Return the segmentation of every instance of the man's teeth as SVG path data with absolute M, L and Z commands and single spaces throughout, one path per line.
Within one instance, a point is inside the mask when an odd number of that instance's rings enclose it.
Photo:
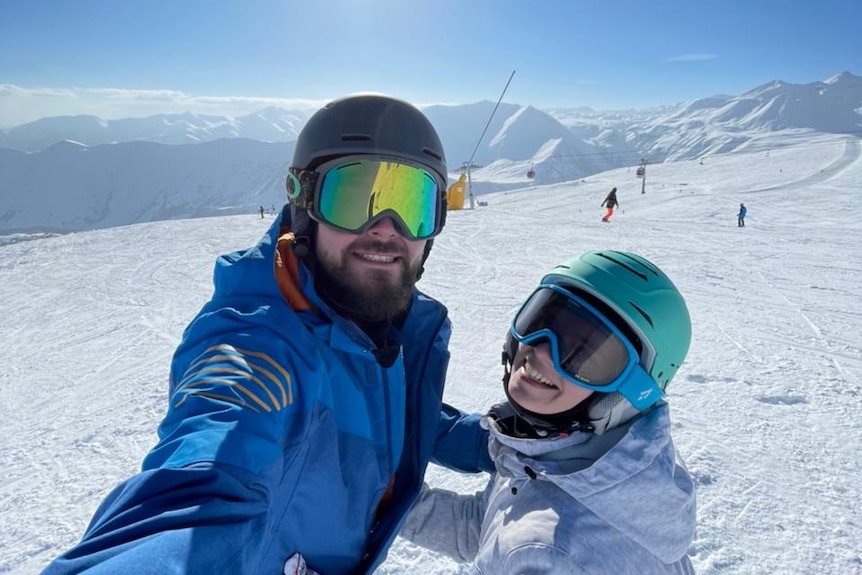
M 556 385 L 545 377 L 528 363 L 525 363 L 524 368 L 526 373 L 529 378 L 533 380 L 549 387 L 556 389 Z
M 395 261 L 395 256 L 372 254 L 360 254 L 361 258 L 377 263 L 391 263 Z

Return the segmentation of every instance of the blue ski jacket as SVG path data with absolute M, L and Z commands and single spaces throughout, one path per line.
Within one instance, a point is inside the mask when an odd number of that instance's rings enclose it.
M 82 540 L 48 567 L 44 574 L 228 574 L 279 575 L 288 556 L 299 551 L 310 567 L 324 575 L 369 573 L 381 563 L 419 492 L 429 460 L 467 473 L 494 469 L 487 451 L 487 433 L 479 425 L 479 415 L 465 415 L 442 403 L 450 330 L 446 307 L 416 290 L 404 325 L 393 334 L 397 344 L 383 355 L 355 324 L 338 315 L 315 294 L 311 275 L 290 250 L 293 237 L 278 218 L 263 239 L 252 249 L 221 256 L 215 266 L 213 296 L 187 328 L 171 364 L 171 389 L 168 411 L 159 428 L 159 441 L 144 460 L 141 472 L 118 486 L 99 507 Z

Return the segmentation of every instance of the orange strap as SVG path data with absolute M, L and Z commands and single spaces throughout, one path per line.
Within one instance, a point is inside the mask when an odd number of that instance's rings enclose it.
M 299 261 L 292 248 L 296 235 L 285 226 L 281 228 L 275 256 L 275 277 L 281 293 L 291 308 L 297 311 L 316 310 L 300 288 Z

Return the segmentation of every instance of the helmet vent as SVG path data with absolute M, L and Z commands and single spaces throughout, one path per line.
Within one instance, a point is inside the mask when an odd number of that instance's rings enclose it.
M 634 258 L 629 254 L 625 252 L 617 252 L 618 255 L 625 258 L 644 269 L 648 272 L 655 276 L 659 276 L 659 270 L 652 265 L 647 261 L 641 258 Z
M 641 308 L 631 301 L 627 302 L 648 322 L 651 327 L 654 327 L 653 321 L 652 321 L 650 316 Z
M 438 161 L 443 161 L 443 159 L 441 155 L 434 151 L 428 148 L 422 148 L 422 152 L 427 155 L 431 156 L 433 158 Z
M 640 278 L 645 281 L 648 281 L 648 277 L 644 274 L 635 269 L 626 263 L 620 260 L 609 256 L 606 252 L 602 252 L 597 254 L 598 256 L 608 260 L 616 264 L 632 273 Z M 617 255 L 616 253 L 613 255 Z
M 348 142 L 355 141 L 369 141 L 369 142 L 373 141 L 372 137 L 366 134 L 343 134 L 341 137 L 342 141 Z

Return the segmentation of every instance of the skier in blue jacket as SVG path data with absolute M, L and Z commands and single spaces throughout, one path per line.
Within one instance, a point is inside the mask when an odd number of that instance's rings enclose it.
M 589 252 L 555 267 L 542 281 L 514 318 L 504 349 L 504 389 L 508 402 L 492 408 L 484 423 L 491 431 L 490 449 L 497 471 L 484 491 L 470 496 L 426 487 L 406 523 L 402 535 L 416 543 L 472 565 L 472 574 L 517 575 L 632 574 L 645 575 L 694 574 L 687 552 L 693 539 L 695 524 L 694 482 L 676 453 L 670 434 L 669 407 L 661 397 L 686 355 L 690 340 L 690 318 L 683 298 L 665 274 L 646 259 L 624 251 Z
M 169 409 L 159 428 L 159 441 L 143 461 L 141 472 L 118 486 L 98 508 L 82 540 L 48 567 L 45 574 L 281 574 L 288 558 L 300 553 L 311 568 L 326 575 L 369 573 L 380 564 L 418 494 L 429 460 L 466 472 L 494 469 L 487 453 L 487 433 L 479 425 L 479 415 L 465 415 L 441 403 L 451 327 L 445 307 L 414 288 L 435 237 L 444 226 L 447 169 L 440 139 L 425 115 L 408 103 L 381 95 L 359 94 L 331 102 L 312 116 L 299 136 L 287 181 L 289 203 L 256 247 L 219 257 L 215 267 L 213 296 L 187 328 L 171 362 Z

